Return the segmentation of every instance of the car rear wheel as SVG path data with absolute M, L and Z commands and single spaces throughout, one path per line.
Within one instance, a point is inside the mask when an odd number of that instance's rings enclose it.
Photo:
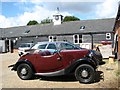
M 19 77 L 23 80 L 27 80 L 32 79 L 33 75 L 33 70 L 31 68 L 28 64 L 20 64 L 17 68 L 17 73 Z
M 76 70 L 75 71 L 75 76 L 77 80 L 81 83 L 92 83 L 94 81 L 95 77 L 95 72 L 94 68 L 90 65 L 86 64 L 81 64 L 83 65 L 78 66 Z

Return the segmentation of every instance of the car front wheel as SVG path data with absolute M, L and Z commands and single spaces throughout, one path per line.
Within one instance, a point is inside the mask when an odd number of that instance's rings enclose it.
M 81 64 L 83 65 L 78 66 L 76 70 L 75 71 L 75 76 L 77 80 L 81 83 L 92 83 L 94 81 L 95 77 L 95 72 L 94 68 L 90 65 L 86 64 Z
M 29 65 L 27 64 L 20 64 L 17 68 L 17 73 L 19 77 L 23 80 L 25 80 L 32 79 L 33 75 L 33 71 Z

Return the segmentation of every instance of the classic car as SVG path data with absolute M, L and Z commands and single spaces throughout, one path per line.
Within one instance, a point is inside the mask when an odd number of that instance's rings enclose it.
M 89 83 L 94 82 L 95 78 L 96 70 L 99 65 L 105 64 L 105 63 L 102 59 L 101 53 L 97 51 L 84 49 L 67 42 L 53 42 L 59 45 L 56 45 L 56 49 L 54 52 L 54 53 L 47 50 L 46 51 L 36 50 L 35 50 L 30 53 L 28 53 L 19 58 L 19 59 L 16 63 L 16 64 L 8 66 L 9 67 L 13 67 L 11 70 L 17 71 L 18 76 L 23 80 L 26 80 L 34 78 L 35 75 L 46 76 L 58 76 L 62 75 L 71 74 L 71 73 L 75 75 L 76 79 L 81 83 Z M 58 46 L 60 47 L 57 47 Z

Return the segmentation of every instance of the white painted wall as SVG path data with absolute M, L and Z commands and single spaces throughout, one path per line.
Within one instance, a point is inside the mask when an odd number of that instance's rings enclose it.
M 5 52 L 6 52 L 6 49 L 5 40 L 0 40 L 0 53 Z

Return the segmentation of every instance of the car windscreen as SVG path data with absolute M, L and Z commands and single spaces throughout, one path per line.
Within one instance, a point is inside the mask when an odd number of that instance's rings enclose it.
M 72 50 L 77 49 L 83 49 L 78 46 L 71 43 L 61 43 L 60 45 L 60 49 Z

